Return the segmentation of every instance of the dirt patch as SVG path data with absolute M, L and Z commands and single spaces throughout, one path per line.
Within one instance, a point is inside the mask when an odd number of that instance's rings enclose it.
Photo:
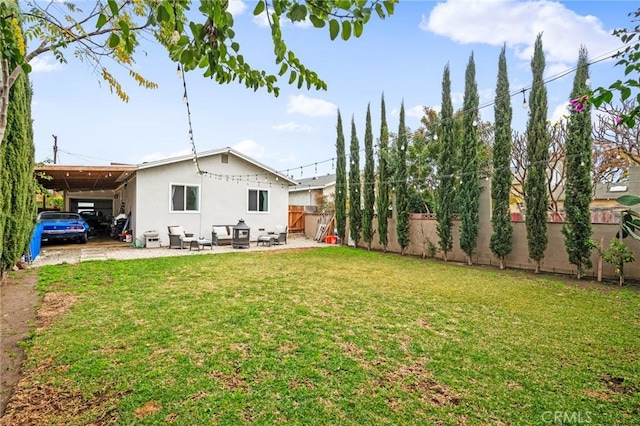
M 215 379 L 216 379 L 220 382 L 224 389 L 232 391 L 241 390 L 246 390 L 247 388 L 246 382 L 242 376 L 240 376 L 239 371 L 229 374 L 219 371 L 214 371 L 208 376 Z
M 25 357 L 24 350 L 19 346 L 19 342 L 23 341 L 33 329 L 38 301 L 38 293 L 35 289 L 37 282 L 37 274 L 33 271 L 26 270 L 17 272 L 8 277 L 4 282 L 0 282 L 0 322 L 1 326 L 0 347 L 0 417 L 4 413 L 13 389 L 18 382 L 22 372 L 22 367 Z
M 139 419 L 160 412 L 161 408 L 157 403 L 153 401 L 148 401 L 144 406 L 139 408 L 135 410 L 135 416 Z
M 636 387 L 629 383 L 625 383 L 625 378 L 614 377 L 607 374 L 602 380 L 606 385 L 608 389 L 611 393 L 618 394 L 631 394 L 637 391 Z
M 55 318 L 65 313 L 77 300 L 77 296 L 70 293 L 52 292 L 54 293 L 46 293 L 41 306 L 37 313 L 38 330 L 44 329 L 50 325 Z
M 65 389 L 69 384 L 54 385 L 41 381 L 42 376 L 52 369 L 53 359 L 48 359 L 36 368 L 26 373 L 17 386 L 6 408 L 6 412 L 0 420 L 0 425 L 17 425 L 64 424 L 79 420 L 86 416 L 91 417 L 93 425 L 100 425 L 113 424 L 117 422 L 118 416 L 116 411 L 117 403 L 125 393 L 104 391 L 88 397 L 84 396 L 81 392 Z
M 447 387 L 436 382 L 429 371 L 425 369 L 426 359 L 419 359 L 413 365 L 407 366 L 401 366 L 397 369 L 389 372 L 383 377 L 382 384 L 392 384 L 406 391 L 419 393 L 423 402 L 437 407 L 446 406 L 457 406 L 460 402 L 460 398 L 457 396 Z

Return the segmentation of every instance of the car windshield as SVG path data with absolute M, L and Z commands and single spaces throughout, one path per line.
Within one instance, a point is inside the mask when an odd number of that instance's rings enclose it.
M 81 218 L 78 214 L 74 213 L 56 212 L 44 212 L 40 214 L 40 219 L 46 219 L 67 220 L 80 220 Z

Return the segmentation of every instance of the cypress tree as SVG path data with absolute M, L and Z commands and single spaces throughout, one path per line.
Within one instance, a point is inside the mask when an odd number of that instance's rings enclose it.
M 539 34 L 535 42 L 534 53 L 531 64 L 533 76 L 532 88 L 529 98 L 530 111 L 526 129 L 527 151 L 527 156 L 529 163 L 526 179 L 524 185 L 524 196 L 526 207 L 525 223 L 526 223 L 529 258 L 536 262 L 535 272 L 540 273 L 540 265 L 546 249 L 548 240 L 546 223 L 547 219 L 548 201 L 546 169 L 548 161 L 548 154 L 550 139 L 546 124 L 547 118 L 547 93 L 543 78 L 545 63 L 542 41 L 542 34 Z
M 395 190 L 397 223 L 397 232 L 398 242 L 401 248 L 401 253 L 403 256 L 409 243 L 409 197 L 407 185 L 407 169 L 406 165 L 407 137 L 405 122 L 405 116 L 404 101 L 401 105 L 399 126 L 397 142 L 397 161 L 395 171 Z
M 370 104 L 368 104 L 366 118 L 365 141 L 365 160 L 364 183 L 364 206 L 362 216 L 362 229 L 363 239 L 370 251 L 371 245 L 374 235 L 373 222 L 375 195 L 374 156 L 373 149 L 373 137 L 371 123 Z
M 451 98 L 451 86 L 449 65 L 447 64 L 444 70 L 442 86 L 442 97 L 441 116 L 439 132 L 439 139 L 441 143 L 441 149 L 438 158 L 438 177 L 439 183 L 436 190 L 437 204 L 437 231 L 439 238 L 439 246 L 443 254 L 443 259 L 447 262 L 447 254 L 453 249 L 453 245 L 452 226 L 453 228 L 452 215 L 455 201 L 454 178 L 454 164 L 456 160 L 456 155 L 453 135 L 454 131 L 453 108 Z
M 389 197 L 389 188 L 388 149 L 388 141 L 389 137 L 386 119 L 386 111 L 384 97 L 383 93 L 381 100 L 381 124 L 379 146 L 378 175 L 378 189 L 377 206 L 378 228 L 378 235 L 379 241 L 382 246 L 386 253 L 388 241 L 388 219 Z
M 31 112 L 31 90 L 27 76 L 23 74 L 16 81 L 10 91 L 9 97 L 7 129 L 0 153 L 0 162 L 2 166 L 2 212 L 0 229 L 2 230 L 2 252 L 0 258 L 0 271 L 3 273 L 14 265 L 27 250 L 33 230 L 35 219 L 35 206 L 34 151 Z
M 461 162 L 460 211 L 461 218 L 460 239 L 460 246 L 467 256 L 467 265 L 472 265 L 472 253 L 476 249 L 479 230 L 478 218 L 479 214 L 479 199 L 480 195 L 478 165 L 478 141 L 477 134 L 479 97 L 475 77 L 475 63 L 473 54 L 471 54 L 465 74 L 465 91 L 463 101 L 463 138 L 461 148 L 462 159 L 466 160 Z
M 567 131 L 565 164 L 566 170 L 565 197 L 564 206 L 566 214 L 566 221 L 561 229 L 565 237 L 565 245 L 570 263 L 577 266 L 577 279 L 581 278 L 584 270 L 592 267 L 590 255 L 594 246 L 591 237 L 593 232 L 591 223 L 590 206 L 592 191 L 592 187 L 590 175 L 591 165 L 592 132 L 591 113 L 591 105 L 583 96 L 588 93 L 587 81 L 589 74 L 588 53 L 585 47 L 580 47 L 578 63 L 571 94 L 571 98 L 576 105 L 571 112 Z
M 336 170 L 336 183 L 335 206 L 335 213 L 337 234 L 343 245 L 345 243 L 346 229 L 346 211 L 347 187 L 346 164 L 345 143 L 342 123 L 340 111 L 338 109 L 337 126 L 336 157 L 337 157 Z
M 511 131 L 512 111 L 508 77 L 505 46 L 503 46 L 499 59 L 499 65 L 494 108 L 495 124 L 493 155 L 493 173 L 491 194 L 493 207 L 492 214 L 492 223 L 493 233 L 490 240 L 490 248 L 493 253 L 500 261 L 500 269 L 504 269 L 504 257 L 511 252 L 513 228 L 510 218 L 509 200 L 512 181 L 512 176 L 510 168 L 512 129 Z
M 360 234 L 362 223 L 361 193 L 359 149 L 359 141 L 357 137 L 355 122 L 352 115 L 351 128 L 350 153 L 349 186 L 349 226 L 351 239 L 354 241 L 354 244 L 357 248 L 360 238 Z

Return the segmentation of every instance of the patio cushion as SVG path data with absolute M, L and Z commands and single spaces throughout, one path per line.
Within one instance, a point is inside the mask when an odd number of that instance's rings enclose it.
M 168 227 L 170 235 L 177 235 L 183 237 L 185 236 L 184 228 L 181 226 L 170 226 Z
M 213 232 L 217 234 L 218 238 L 220 238 L 229 237 L 230 235 L 227 230 L 227 227 L 221 226 L 215 226 L 213 227 L 212 228 Z

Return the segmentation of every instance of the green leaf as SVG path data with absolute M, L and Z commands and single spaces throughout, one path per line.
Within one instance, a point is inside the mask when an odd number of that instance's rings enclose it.
M 297 74 L 295 70 L 292 70 L 291 73 L 289 80 L 289 84 L 293 84 L 297 76 Z
M 255 9 L 254 7 L 253 15 L 256 16 L 260 15 L 265 9 L 265 2 L 262 0 L 260 0 L 256 5 Z
M 380 19 L 385 19 L 385 13 L 384 13 L 382 5 L 380 3 L 376 3 L 375 5 L 375 9 Z
M 309 19 L 315 28 L 321 28 L 325 26 L 325 21 L 322 19 L 321 19 L 315 15 L 311 14 L 309 17 Z
M 118 35 L 114 33 L 112 33 L 109 38 L 108 41 L 108 45 L 110 48 L 114 48 L 118 46 L 120 42 L 120 39 Z
M 638 204 L 640 204 L 640 197 L 638 196 L 632 195 L 626 194 L 628 195 L 623 195 L 617 198 L 616 201 L 621 204 L 627 206 L 632 206 Z
M 119 10 L 118 5 L 115 0 L 108 0 L 107 2 L 110 10 L 113 15 L 118 15 Z
M 603 93 L 602 97 L 604 102 L 606 103 L 610 103 L 611 102 L 613 98 L 613 93 L 610 91 L 606 91 L 608 92 Z
M 356 38 L 360 37 L 363 31 L 363 23 L 360 21 L 355 21 L 353 25 L 354 29 L 354 34 Z
M 627 87 L 621 87 L 620 92 L 621 90 L 621 98 L 623 101 L 629 98 L 631 94 L 631 89 Z
M 21 65 L 24 72 L 25 73 L 27 74 L 31 72 L 32 70 L 32 68 L 30 64 L 28 63 L 24 63 Z
M 231 44 L 231 48 L 236 52 L 238 52 L 240 47 L 239 43 L 235 42 L 232 42 Z
M 307 13 L 307 7 L 301 4 L 294 4 L 289 15 L 289 18 L 294 22 L 304 21 L 306 19 Z
M 388 16 L 389 15 L 392 15 L 394 12 L 394 2 L 390 0 L 385 0 L 384 2 L 384 6 L 387 11 Z
M 304 76 L 301 74 L 300 73 L 298 80 L 297 87 L 299 90 L 302 86 L 304 82 Z
M 350 38 L 351 34 L 351 22 L 347 20 L 346 20 L 342 22 L 342 39 L 346 41 Z
M 329 21 L 329 25 L 330 35 L 331 40 L 335 40 L 338 35 L 340 27 L 339 23 L 336 19 L 332 19 Z
M 97 29 L 99 29 L 103 27 L 106 24 L 107 20 L 107 16 L 102 13 L 100 13 L 96 26 Z
M 124 34 L 128 34 L 130 29 L 128 24 L 126 21 L 122 20 L 120 20 L 119 23 L 118 23 L 121 29 Z
M 189 65 L 193 62 L 193 53 L 189 50 L 187 49 L 182 52 L 180 56 L 180 61 L 182 64 Z
M 164 4 L 161 3 L 158 8 L 158 11 L 157 16 L 158 22 L 165 22 L 170 20 L 171 19 L 169 13 L 166 8 Z
M 279 72 L 279 73 L 277 74 L 281 76 L 285 74 L 288 68 L 288 64 L 285 62 L 283 62 Z

